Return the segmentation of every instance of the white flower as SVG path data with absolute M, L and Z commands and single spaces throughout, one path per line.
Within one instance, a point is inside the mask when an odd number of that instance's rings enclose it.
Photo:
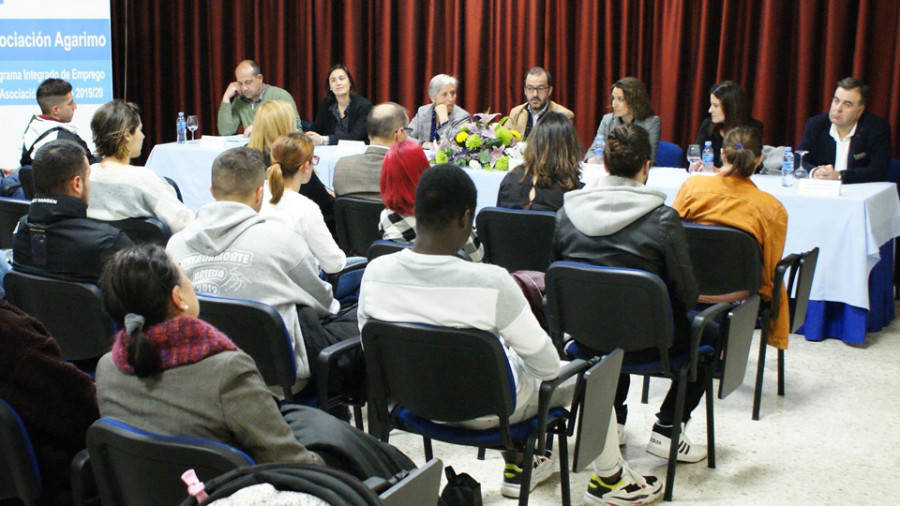
M 476 160 L 475 161 L 474 159 L 469 161 L 469 167 L 473 169 L 482 169 L 482 165 Z

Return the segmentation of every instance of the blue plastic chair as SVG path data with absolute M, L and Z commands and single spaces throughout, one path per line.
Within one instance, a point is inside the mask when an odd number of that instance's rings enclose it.
M 676 144 L 666 141 L 660 140 L 658 146 L 656 156 L 656 166 L 663 167 L 684 167 L 683 149 Z
M 27 429 L 15 409 L 4 400 L 0 398 L 0 499 L 19 498 L 26 506 L 34 504 L 41 494 L 41 476 L 36 458 Z

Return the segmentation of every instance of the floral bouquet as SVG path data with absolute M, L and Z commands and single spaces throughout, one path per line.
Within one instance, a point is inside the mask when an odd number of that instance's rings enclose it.
M 457 128 L 448 128 L 438 142 L 434 163 L 451 163 L 459 166 L 481 169 L 507 171 L 509 167 L 509 156 L 522 157 L 517 145 L 521 137 L 520 133 L 504 126 L 509 117 L 504 117 L 498 121 L 494 121 L 500 114 L 481 113 L 472 115 L 467 121 L 459 124 Z

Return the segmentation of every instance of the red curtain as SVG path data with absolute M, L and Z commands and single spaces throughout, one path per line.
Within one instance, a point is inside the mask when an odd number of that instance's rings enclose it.
M 503 112 L 524 101 L 522 88 L 525 71 L 538 64 L 554 73 L 554 99 L 576 112 L 576 128 L 583 143 L 589 143 L 602 115 L 608 111 L 609 87 L 617 78 L 633 75 L 647 83 L 655 111 L 662 119 L 662 138 L 684 146 L 692 141 L 708 109 L 708 91 L 714 82 L 730 79 L 741 83 L 751 100 L 753 116 L 765 124 L 765 143 L 797 145 L 806 119 L 826 109 L 839 78 L 854 75 L 873 87 L 868 109 L 892 122 L 894 151 L 899 153 L 900 83 L 900 3 L 874 0 L 845 1 L 839 0 L 631 0 L 577 3 L 566 0 L 236 0 L 228 1 L 114 0 L 112 9 L 115 94 L 142 105 L 148 145 L 175 140 L 174 120 L 179 110 L 199 115 L 202 133 L 214 134 L 217 106 L 239 60 L 252 57 L 261 64 L 265 81 L 288 89 L 294 96 L 302 117 L 311 120 L 317 103 L 326 94 L 325 73 L 334 62 L 344 62 L 353 72 L 358 91 L 374 102 L 396 100 L 412 112 L 427 101 L 427 83 L 435 73 L 449 73 L 460 77 L 458 103 L 471 112 L 489 110 Z

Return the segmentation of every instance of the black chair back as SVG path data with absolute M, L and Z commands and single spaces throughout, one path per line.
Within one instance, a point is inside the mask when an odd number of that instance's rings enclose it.
M 281 387 L 286 401 L 293 402 L 292 386 L 296 381 L 296 364 L 290 335 L 280 314 L 271 306 L 256 301 L 221 298 L 204 295 L 198 295 L 200 306 L 199 318 L 211 324 L 225 334 L 242 350 L 253 358 L 266 385 L 277 385 Z
M 188 469 L 194 469 L 200 481 L 207 481 L 236 468 L 255 465 L 254 461 L 243 452 L 225 444 L 197 438 L 163 436 L 142 431 L 121 422 L 107 418 L 100 418 L 87 431 L 87 445 L 102 504 L 122 506 L 149 506 L 179 504 L 186 496 L 186 486 L 179 477 Z
M 548 211 L 531 211 L 503 208 L 489 207 L 481 210 L 476 217 L 476 229 L 485 249 L 484 262 L 501 266 L 512 272 L 518 270 L 546 271 L 550 263 L 556 214 Z
M 370 409 L 386 409 L 387 402 L 394 402 L 419 416 L 432 420 L 446 422 L 458 422 L 495 414 L 504 421 L 514 410 L 514 385 L 509 363 L 500 340 L 491 333 L 473 329 L 457 329 L 410 323 L 391 323 L 371 320 L 363 327 L 362 336 L 369 388 Z
M 22 190 L 26 199 L 31 200 L 35 193 L 33 170 L 31 166 L 22 166 L 18 172 Z
M 576 342 L 596 352 L 608 352 L 621 347 L 625 352 L 655 348 L 659 348 L 664 366 L 668 363 L 668 350 L 673 342 L 673 319 L 668 291 L 664 282 L 657 276 L 648 272 L 632 269 L 602 267 L 572 262 L 553 262 L 546 274 L 547 315 L 551 334 L 558 343 L 564 333 L 572 336 Z
M 741 230 L 726 226 L 683 223 L 688 243 L 690 256 L 700 293 L 706 295 L 715 295 L 731 293 L 746 290 L 752 294 L 757 292 L 761 284 L 762 268 L 760 249 L 755 237 Z
M 27 430 L 17 412 L 4 400 L 0 398 L 0 500 L 12 498 L 18 498 L 26 505 L 33 505 L 41 494 L 41 477 L 36 459 Z
M 804 323 L 808 307 L 811 288 L 815 272 L 819 250 L 818 246 L 810 251 L 801 254 L 799 260 L 791 267 L 787 292 L 790 298 L 791 312 L 791 323 L 790 332 L 795 333 Z
M 10 271 L 5 275 L 4 282 L 8 302 L 42 322 L 59 345 L 64 359 L 69 361 L 93 359 L 101 356 L 110 350 L 116 327 L 104 311 L 99 287 L 92 284 L 63 281 L 15 271 Z
M 746 372 L 753 333 L 755 328 L 760 304 L 760 298 L 758 294 L 752 294 L 747 300 L 740 304 L 736 304 L 727 315 L 727 334 L 722 346 L 724 355 L 719 373 L 720 379 L 718 397 L 723 399 L 743 384 Z
M 0 197 L 0 249 L 11 249 L 13 246 L 14 231 L 21 217 L 28 214 L 30 207 L 30 201 Z
M 394 253 L 411 247 L 412 243 L 399 242 L 383 240 L 380 239 L 373 242 L 369 247 L 366 256 L 369 263 L 374 259 L 381 256 Z
M 385 207 L 383 202 L 354 197 L 338 197 L 334 203 L 334 210 L 338 245 L 349 256 L 365 256 L 370 245 L 381 237 L 378 227 L 381 212 Z
M 153 217 L 143 217 L 139 218 L 130 218 L 121 220 L 104 222 L 124 232 L 134 244 L 153 243 L 158 244 L 165 247 L 171 235 L 171 231 L 167 225 L 158 219 Z
M 167 183 L 171 186 L 172 186 L 176 193 L 176 198 L 183 203 L 183 199 L 182 194 L 178 185 L 174 180 L 168 177 L 164 176 L 163 177 Z

